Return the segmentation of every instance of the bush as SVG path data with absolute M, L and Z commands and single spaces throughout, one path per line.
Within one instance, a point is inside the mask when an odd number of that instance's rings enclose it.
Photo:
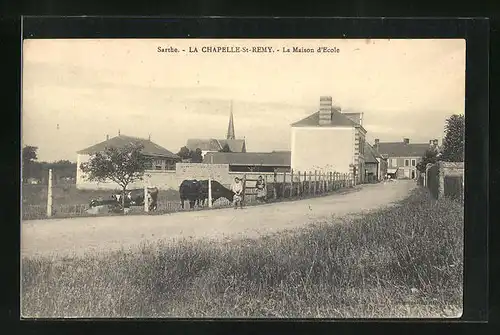
M 425 189 L 419 189 L 397 206 L 370 213 L 358 218 L 332 220 L 318 223 L 299 231 L 284 232 L 264 238 L 217 242 L 183 240 L 177 243 L 163 243 L 142 245 L 139 251 L 123 251 L 106 254 L 90 254 L 85 257 L 63 260 L 40 258 L 22 259 L 22 315 L 32 317 L 251 317 L 424 317 L 458 316 L 462 309 L 463 238 L 463 208 L 455 202 L 445 200 L 433 201 Z

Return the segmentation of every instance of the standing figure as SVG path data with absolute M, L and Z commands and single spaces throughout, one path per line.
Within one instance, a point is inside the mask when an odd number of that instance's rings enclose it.
M 262 176 L 259 176 L 257 181 L 256 183 L 257 195 L 256 193 L 257 202 L 261 203 L 266 201 L 267 193 L 266 183 L 265 182 Z
M 234 208 L 237 209 L 239 203 L 241 209 L 242 207 L 242 199 L 243 185 L 240 180 L 240 178 L 236 177 L 232 186 L 231 185 L 231 190 L 234 192 L 233 201 Z

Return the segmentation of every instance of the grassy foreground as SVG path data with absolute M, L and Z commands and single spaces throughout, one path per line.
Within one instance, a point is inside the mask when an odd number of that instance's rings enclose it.
M 243 240 L 223 242 L 187 241 L 169 244 L 161 242 L 142 246 L 141 251 L 123 251 L 105 254 L 97 254 L 62 261 L 44 258 L 22 259 L 22 316 L 27 317 L 322 317 L 332 318 L 355 317 L 459 317 L 462 309 L 463 235 L 463 205 L 447 200 L 433 201 L 424 189 L 418 189 L 398 206 L 371 213 L 356 219 L 333 219 L 328 222 L 319 222 L 299 231 L 286 232 L 255 240 Z

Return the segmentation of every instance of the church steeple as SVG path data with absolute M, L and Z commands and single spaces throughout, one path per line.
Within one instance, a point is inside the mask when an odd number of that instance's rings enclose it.
M 226 138 L 229 139 L 235 139 L 235 134 L 233 116 L 233 104 L 231 99 L 230 115 L 228 127 L 227 136 Z

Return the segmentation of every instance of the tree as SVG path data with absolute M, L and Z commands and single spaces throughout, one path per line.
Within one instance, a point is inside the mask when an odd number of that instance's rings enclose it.
M 230 149 L 229 145 L 226 143 L 223 147 L 223 148 L 218 151 L 220 152 L 232 152 Z
M 22 150 L 22 165 L 23 181 L 26 182 L 29 177 L 32 177 L 32 167 L 34 162 L 38 159 L 37 154 L 38 147 L 32 146 L 24 146 Z
M 199 148 L 198 148 L 193 152 L 191 152 L 191 162 L 194 163 L 202 163 L 203 159 L 202 150 Z
M 429 163 L 433 164 L 437 162 L 437 150 L 429 149 L 427 149 L 422 159 L 419 163 L 418 163 L 416 167 L 418 171 L 422 173 L 426 171 L 427 164 L 429 164 Z
M 453 162 L 464 162 L 464 153 L 465 131 L 465 124 L 464 115 L 455 114 L 446 120 L 445 129 L 445 136 L 443 140 L 443 146 L 440 158 L 444 161 Z
M 143 146 L 138 143 L 128 145 L 122 148 L 108 147 L 102 152 L 95 153 L 90 157 L 89 161 L 80 165 L 81 171 L 86 174 L 89 181 L 105 182 L 110 180 L 118 184 L 122 189 L 122 207 L 125 208 L 125 196 L 128 184 L 138 180 L 142 180 L 145 170 L 150 167 L 151 159 L 145 156 L 141 153 Z
M 184 146 L 179 150 L 180 151 L 176 154 L 183 159 L 187 159 L 191 158 L 191 151 L 185 146 Z

